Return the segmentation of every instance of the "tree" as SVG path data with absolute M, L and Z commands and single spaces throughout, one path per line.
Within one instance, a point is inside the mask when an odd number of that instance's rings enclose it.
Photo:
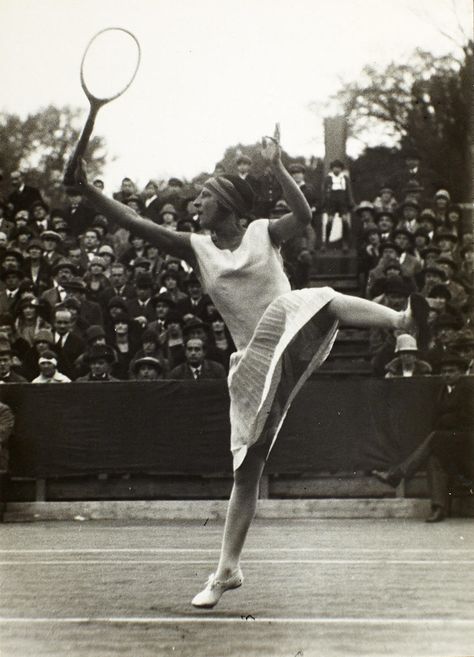
M 347 116 L 351 133 L 366 142 L 370 133 L 378 135 L 378 140 L 397 144 L 402 151 L 408 147 L 416 149 L 424 162 L 435 174 L 439 180 L 445 181 L 453 197 L 461 201 L 471 201 L 471 155 L 469 147 L 469 128 L 470 102 L 472 86 L 473 43 L 469 42 L 463 49 L 463 56 L 459 59 L 453 56 L 435 57 L 430 53 L 418 50 L 411 56 L 408 63 L 392 63 L 382 70 L 369 66 L 364 69 L 358 81 L 344 86 L 335 98 L 341 103 Z
M 28 171 L 28 180 L 42 189 L 47 189 L 54 171 L 64 171 L 65 165 L 80 135 L 82 111 L 66 106 L 60 108 L 49 106 L 33 114 L 29 114 L 24 121 L 16 114 L 0 113 L 0 168 L 7 177 L 10 172 L 18 169 Z M 94 136 L 90 141 L 86 155 L 89 169 L 92 175 L 99 175 L 106 162 L 105 142 L 101 136 Z

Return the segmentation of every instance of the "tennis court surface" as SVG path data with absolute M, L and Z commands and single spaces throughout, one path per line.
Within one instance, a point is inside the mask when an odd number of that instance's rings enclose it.
M 195 610 L 189 602 L 204 583 L 216 562 L 222 529 L 222 521 L 113 522 L 107 521 L 6 524 L 0 527 L 1 608 L 0 613 L 0 657 L 105 657 L 123 655 L 138 657 L 158 656 L 221 657 L 468 657 L 474 656 L 474 524 L 472 519 L 452 519 L 438 525 L 427 525 L 419 520 L 260 520 L 252 526 L 241 564 L 246 578 L 243 588 L 226 593 L 215 610 Z

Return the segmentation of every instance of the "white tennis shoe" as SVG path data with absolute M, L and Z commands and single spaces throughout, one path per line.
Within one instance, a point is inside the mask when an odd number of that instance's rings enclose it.
M 241 586 L 244 580 L 242 572 L 239 567 L 227 580 L 217 580 L 213 572 L 209 577 L 205 588 L 193 598 L 192 603 L 193 606 L 201 608 L 213 608 L 218 602 L 225 591 L 237 588 Z

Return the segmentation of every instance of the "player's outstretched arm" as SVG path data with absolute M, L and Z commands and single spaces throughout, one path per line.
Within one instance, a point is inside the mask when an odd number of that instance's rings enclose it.
M 189 233 L 170 231 L 148 220 L 141 217 L 132 209 L 106 196 L 99 190 L 88 182 L 83 161 L 77 165 L 75 176 L 75 189 L 82 195 L 100 212 L 135 235 L 142 237 L 147 241 L 166 253 L 188 261 L 193 266 L 194 257 Z
M 302 234 L 310 222 L 312 217 L 311 209 L 306 199 L 296 183 L 285 168 L 281 160 L 281 148 L 279 142 L 279 127 L 277 123 L 273 137 L 265 137 L 263 140 L 262 157 L 269 162 L 275 175 L 283 190 L 283 195 L 291 210 L 291 213 L 285 215 L 269 224 L 269 230 L 272 241 L 277 245 L 295 236 Z

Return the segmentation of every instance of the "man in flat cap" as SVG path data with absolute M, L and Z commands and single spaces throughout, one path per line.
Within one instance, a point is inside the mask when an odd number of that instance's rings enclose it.
M 62 245 L 62 237 L 56 232 L 49 229 L 40 234 L 40 238 L 42 243 L 43 253 L 43 258 L 50 268 L 53 268 L 58 261 L 62 258 L 62 253 L 61 249 Z
M 164 371 L 162 363 L 156 358 L 149 356 L 142 356 L 131 363 L 131 368 L 132 378 L 137 381 L 150 381 L 159 380 L 164 378 Z
M 72 279 L 77 273 L 76 267 L 72 261 L 66 258 L 60 258 L 53 266 L 51 270 L 52 271 L 53 283 L 52 287 L 42 293 L 41 298 L 45 300 L 50 306 L 52 310 L 57 304 L 62 302 L 66 298 L 67 294 L 64 284 Z

